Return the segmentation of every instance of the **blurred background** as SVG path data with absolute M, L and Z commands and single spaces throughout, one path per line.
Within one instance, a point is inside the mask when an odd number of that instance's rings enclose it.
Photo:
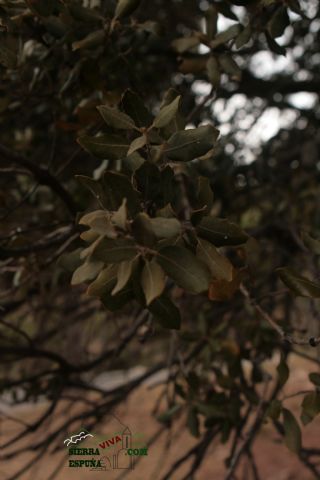
M 319 103 L 320 79 L 320 10 L 318 1 L 238 1 L 144 0 L 132 14 L 119 21 L 107 40 L 103 33 L 110 27 L 117 1 L 0 1 L 0 435 L 1 455 L 0 477 L 4 479 L 92 479 L 90 472 L 69 468 L 62 441 L 81 427 L 108 436 L 111 431 L 106 416 L 112 411 L 134 432 L 143 432 L 149 444 L 149 456 L 138 460 L 133 472 L 93 472 L 98 477 L 145 479 L 246 479 L 281 480 L 319 478 L 318 418 L 302 427 L 304 448 L 298 456 L 283 446 L 284 432 L 276 417 L 260 421 L 257 437 L 243 457 L 241 449 L 235 472 L 230 463 L 238 446 L 255 428 L 253 413 L 267 402 L 270 406 L 276 397 L 299 418 L 303 396 L 319 385 L 308 376 L 320 370 L 318 348 L 283 343 L 274 330 L 258 317 L 251 300 L 258 303 L 288 335 L 306 338 L 319 337 L 319 294 L 294 297 L 274 270 L 285 266 L 314 281 L 319 281 L 320 228 L 319 193 L 320 162 Z M 117 105 L 128 87 L 139 94 L 152 113 L 157 112 L 165 93 L 171 86 L 182 95 L 181 111 L 189 128 L 210 123 L 221 131 L 217 147 L 204 158 L 190 162 L 186 173 L 209 178 L 214 197 L 212 212 L 239 225 L 251 237 L 242 248 L 225 251 L 236 267 L 246 269 L 249 298 L 238 290 L 229 302 L 213 302 L 204 295 L 188 296 L 177 286 L 171 293 L 182 314 L 182 330 L 171 331 L 156 323 L 134 301 L 115 312 L 105 309 L 100 301 L 86 295 L 85 285 L 70 286 L 71 275 L 79 263 L 79 215 L 98 207 L 95 199 L 76 181 L 76 175 L 88 175 L 99 180 L 104 170 L 135 169 L 123 160 L 98 159 L 84 151 L 76 141 L 83 133 L 95 134 L 103 128 L 96 107 L 102 103 Z M 218 74 L 207 66 L 212 52 L 206 34 L 214 38 L 239 25 L 238 37 L 221 38 L 214 50 L 221 60 Z M 195 402 L 216 395 L 220 411 L 193 414 Z M 290 371 L 288 382 L 272 394 L 283 358 Z M 228 419 L 222 410 L 236 398 L 242 399 Z M 317 397 L 311 409 L 315 417 L 319 410 Z M 223 66 L 222 55 L 229 55 L 232 61 Z

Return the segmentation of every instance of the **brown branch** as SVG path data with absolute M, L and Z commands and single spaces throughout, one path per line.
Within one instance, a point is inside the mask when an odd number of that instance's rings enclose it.
M 21 154 L 15 152 L 11 150 L 4 145 L 0 144 L 0 154 L 5 160 L 13 162 L 29 170 L 40 184 L 48 186 L 53 191 L 57 194 L 64 203 L 73 217 L 77 213 L 78 209 L 73 199 L 69 193 L 56 178 L 46 169 L 34 163 Z
M 13 248 L 8 248 L 0 246 L 0 258 L 14 257 L 31 253 L 39 251 L 43 251 L 55 246 L 60 245 L 65 241 L 69 239 L 76 229 L 75 225 L 70 225 L 72 226 L 62 228 L 57 231 L 52 233 L 38 242 L 26 246 Z
M 291 344 L 300 345 L 306 345 L 310 346 L 315 347 L 320 344 L 320 337 L 301 337 L 288 334 L 276 323 L 268 313 L 257 304 L 255 300 L 251 298 L 250 294 L 244 285 L 241 285 L 240 289 L 242 293 L 250 302 L 260 316 L 262 318 L 278 333 L 282 340 L 287 342 Z
M 277 395 L 281 388 L 279 383 L 277 383 L 269 399 L 265 400 L 262 395 L 257 411 L 254 422 L 246 436 L 245 440 L 240 447 L 234 454 L 230 461 L 230 465 L 226 475 L 225 480 L 232 480 L 235 471 L 237 467 L 242 456 L 248 452 L 251 448 L 252 444 L 262 425 L 265 417 L 265 414 L 269 406 L 272 401 Z

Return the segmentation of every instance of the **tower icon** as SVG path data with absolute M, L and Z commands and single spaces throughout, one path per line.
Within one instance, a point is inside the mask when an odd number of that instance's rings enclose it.
M 130 430 L 127 426 L 126 428 L 122 433 L 122 447 L 123 449 L 127 449 L 132 448 L 132 435 Z
M 127 426 L 122 433 L 122 447 L 117 454 L 113 455 L 113 469 L 133 469 L 133 457 L 128 454 L 128 449 L 132 448 L 132 434 L 129 428 Z

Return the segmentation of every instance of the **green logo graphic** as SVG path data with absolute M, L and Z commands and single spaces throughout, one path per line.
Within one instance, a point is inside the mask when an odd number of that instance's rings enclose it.
M 97 434 L 89 431 L 83 428 L 78 433 L 70 435 L 64 442 L 68 450 L 68 466 L 71 468 L 85 468 L 91 471 L 102 471 L 128 469 L 133 470 L 136 457 L 148 456 L 148 449 L 147 445 L 143 439 L 143 434 L 139 433 L 133 434 L 128 426 L 124 425 L 120 420 L 114 417 L 117 423 L 117 430 L 109 430 L 107 434 Z

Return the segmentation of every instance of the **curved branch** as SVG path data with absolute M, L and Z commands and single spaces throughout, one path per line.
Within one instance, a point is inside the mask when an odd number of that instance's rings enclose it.
M 76 204 L 73 199 L 69 193 L 56 178 L 47 170 L 42 167 L 37 165 L 28 159 L 24 156 L 11 150 L 4 145 L 0 144 L 0 154 L 4 159 L 15 163 L 22 167 L 26 168 L 30 171 L 40 184 L 45 185 L 51 188 L 51 190 L 55 192 L 65 204 L 69 211 L 73 216 L 77 213 L 78 209 Z

